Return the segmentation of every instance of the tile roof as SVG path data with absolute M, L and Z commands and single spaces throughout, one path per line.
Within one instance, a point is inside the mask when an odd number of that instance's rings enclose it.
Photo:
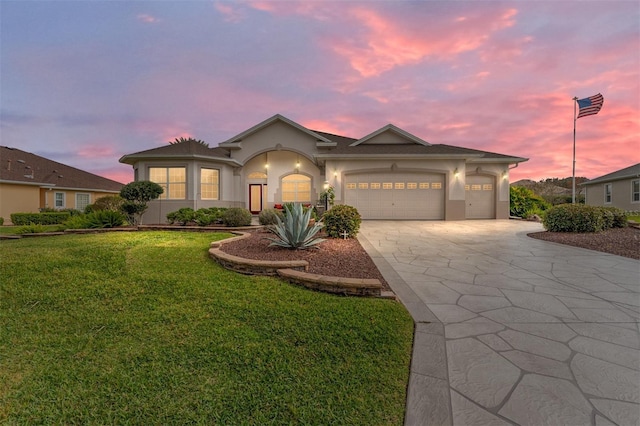
M 599 177 L 593 179 L 582 183 L 582 185 L 587 185 L 610 181 L 631 178 L 640 177 L 640 163 L 638 163 L 619 170 Z
M 372 144 L 362 143 L 355 145 L 353 144 L 367 138 L 357 139 L 304 128 L 311 134 L 319 136 L 331 144 L 319 145 L 319 151 L 316 155 L 317 159 L 337 158 L 342 156 L 355 158 L 368 156 L 429 157 L 441 158 L 445 157 L 464 158 L 471 162 L 495 161 L 502 162 L 517 162 L 528 161 L 525 158 L 442 144 L 415 143 L 399 144 Z M 231 145 L 236 140 L 233 138 L 212 149 L 205 145 L 192 140 L 163 146 L 123 156 L 119 161 L 122 163 L 133 164 L 140 158 L 196 156 L 224 159 L 230 162 L 235 162 L 230 156 Z M 277 115 L 240 134 L 257 131 L 275 120 L 281 120 L 287 123 L 292 123 L 299 127 L 303 127 L 279 115 Z M 387 125 L 375 133 L 391 128 L 403 133 L 403 131 L 391 125 Z
M 352 146 L 357 139 L 326 133 L 319 131 L 314 131 L 336 142 L 338 146 L 325 150 L 327 155 L 393 155 L 426 155 L 445 156 L 449 155 L 458 156 L 464 156 L 481 160 L 500 160 L 517 159 L 524 162 L 526 159 L 518 157 L 473 149 L 465 148 L 442 144 L 421 145 L 417 144 L 387 144 L 389 145 L 379 144 L 371 145 L 363 144 Z
M 54 185 L 59 188 L 98 190 L 109 192 L 119 192 L 123 184 L 52 160 L 14 148 L 0 146 L 0 181 L 18 182 L 33 185 Z
M 201 156 L 210 157 L 229 158 L 229 150 L 218 147 L 211 148 L 207 145 L 193 140 L 188 140 L 180 143 L 173 143 L 123 156 L 119 161 L 123 163 L 132 164 L 136 161 L 131 161 L 131 159 L 138 158 L 145 158 L 158 156 L 163 157 Z

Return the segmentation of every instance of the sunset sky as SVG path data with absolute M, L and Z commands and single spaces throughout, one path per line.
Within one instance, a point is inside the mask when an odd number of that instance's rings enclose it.
M 312 129 L 358 138 L 391 123 L 427 141 L 531 158 L 511 172 L 511 180 L 572 176 L 574 95 L 582 99 L 602 92 L 605 104 L 599 114 L 577 119 L 577 175 L 594 178 L 640 161 L 640 2 L 634 1 L 266 1 L 1 1 L 0 6 L 0 81 L 1 145 L 13 147 L 126 183 L 134 179 L 131 167 L 117 162 L 122 155 L 160 146 L 177 137 L 195 137 L 213 146 L 278 113 Z

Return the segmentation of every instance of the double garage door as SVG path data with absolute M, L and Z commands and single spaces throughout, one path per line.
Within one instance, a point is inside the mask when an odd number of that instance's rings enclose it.
M 372 173 L 347 175 L 345 181 L 345 203 L 357 208 L 363 219 L 395 219 L 444 220 L 445 192 L 444 175 L 432 173 L 394 173 Z

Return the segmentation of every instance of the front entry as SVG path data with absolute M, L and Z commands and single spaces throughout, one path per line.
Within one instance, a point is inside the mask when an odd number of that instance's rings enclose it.
M 263 203 L 265 198 L 267 186 L 266 184 L 249 184 L 249 209 L 252 214 L 258 214 L 263 208 Z

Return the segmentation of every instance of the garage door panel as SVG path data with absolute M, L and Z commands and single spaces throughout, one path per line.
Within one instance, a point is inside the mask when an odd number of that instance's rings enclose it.
M 345 203 L 356 207 L 364 219 L 423 219 L 440 220 L 444 219 L 444 175 L 429 173 L 372 173 L 368 174 L 347 175 L 345 187 Z
M 466 206 L 465 211 L 467 219 L 491 219 L 495 218 L 495 177 L 486 175 L 467 175 L 465 185 L 465 196 Z

